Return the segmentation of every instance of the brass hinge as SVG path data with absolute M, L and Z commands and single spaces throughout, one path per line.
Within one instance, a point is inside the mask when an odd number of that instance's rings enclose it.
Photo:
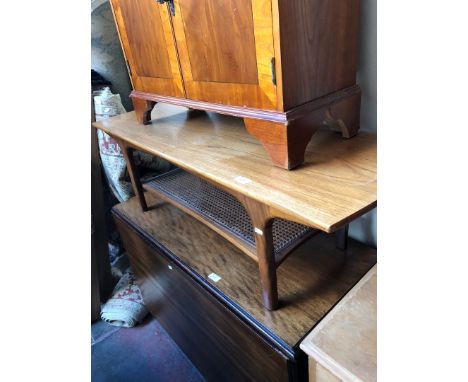
M 272 82 L 276 87 L 277 82 L 276 81 L 276 62 L 275 57 L 272 57 L 270 61 L 271 67 Z

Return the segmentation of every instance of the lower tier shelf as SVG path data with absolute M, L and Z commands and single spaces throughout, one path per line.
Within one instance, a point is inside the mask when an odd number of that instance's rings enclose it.
M 230 194 L 214 186 L 206 181 L 180 169 L 176 169 L 161 175 L 146 183 L 144 187 L 147 191 L 153 193 L 188 213 L 212 228 L 239 248 L 256 261 L 258 261 L 253 226 L 246 210 L 240 202 Z M 277 266 L 281 263 L 291 251 L 309 237 L 319 232 L 318 231 L 297 223 L 281 219 L 274 219 L 272 228 L 275 259 Z

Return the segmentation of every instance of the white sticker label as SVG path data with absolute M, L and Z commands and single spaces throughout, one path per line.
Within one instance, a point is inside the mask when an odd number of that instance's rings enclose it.
M 260 234 L 258 235 L 263 235 L 263 231 L 260 229 L 255 227 L 254 229 L 255 233 Z
M 218 275 L 214 273 L 212 273 L 208 275 L 208 278 L 217 283 L 217 282 L 221 280 L 221 277 Z
M 233 179 L 238 183 L 244 185 L 248 184 L 252 182 L 253 181 L 248 178 L 241 176 L 237 176 L 237 177 Z

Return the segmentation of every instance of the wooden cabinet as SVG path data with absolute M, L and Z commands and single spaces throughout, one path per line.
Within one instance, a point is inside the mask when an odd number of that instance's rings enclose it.
M 132 223 L 116 217 L 116 223 L 131 257 L 132 264 L 145 300 L 145 304 L 179 346 L 203 374 L 207 381 L 239 381 L 286 382 L 290 380 L 288 366 L 294 367 L 294 359 L 279 351 L 267 341 L 260 338 L 253 329 L 240 320 L 202 286 L 195 281 L 174 262 L 167 258 L 167 251 L 151 239 L 146 241 L 136 234 Z
M 356 73 L 359 0 L 168 0 L 111 0 L 119 33 L 131 76 L 134 90 L 131 94 L 139 121 L 145 124 L 150 118 L 150 112 L 156 101 L 242 117 L 249 132 L 261 141 L 275 165 L 289 169 L 303 163 L 305 147 L 316 130 L 324 124 L 340 129 L 345 137 L 356 135 L 359 125 L 360 89 L 355 83 Z

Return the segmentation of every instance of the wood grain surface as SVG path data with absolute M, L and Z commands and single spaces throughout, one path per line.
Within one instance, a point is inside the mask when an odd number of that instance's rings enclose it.
M 179 268 L 162 249 L 154 246 L 150 240 L 145 240 L 135 232 L 135 226 L 117 217 L 115 220 L 129 257 L 147 308 L 155 317 L 181 349 L 192 361 L 208 382 L 236 382 L 240 381 L 279 382 L 295 381 L 288 378 L 291 362 L 290 358 L 258 335 L 255 330 L 240 319 L 222 303 L 188 274 Z
M 171 18 L 187 99 L 204 101 L 213 103 L 271 110 L 277 110 L 277 91 L 272 79 L 271 58 L 275 56 L 273 37 L 273 29 L 271 13 L 271 0 L 213 0 L 184 1 L 174 0 L 175 14 Z
M 363 278 L 321 322 L 306 338 L 301 345 L 302 349 L 314 360 L 328 370 L 340 380 L 345 381 L 364 381 L 369 382 L 377 380 L 377 266 L 374 266 Z
M 166 6 L 162 7 L 154 0 L 111 0 L 111 4 L 122 46 L 129 70 L 133 88 L 137 90 L 151 92 L 169 96 L 185 97 L 184 88 L 182 82 L 182 76 L 180 71 L 175 43 L 173 37 L 169 14 Z
M 287 171 L 272 166 L 269 158 L 260 143 L 248 134 L 241 119 L 209 113 L 191 112 L 183 108 L 158 103 L 153 111 L 153 117 L 157 115 L 150 125 L 141 125 L 136 121 L 134 113 L 128 113 L 93 124 L 98 128 L 117 138 L 125 141 L 134 147 L 163 158 L 194 174 L 270 206 L 285 216 L 279 216 L 328 232 L 333 232 L 376 206 L 376 134 L 363 133 L 349 140 L 343 140 L 339 134 L 321 130 L 316 133 L 307 148 L 304 164 L 293 171 Z
M 254 30 L 251 1 L 247 0 L 185 0 L 179 3 L 182 19 L 184 23 L 186 41 L 190 59 L 190 65 L 194 81 L 258 84 Z
M 279 17 L 279 34 L 281 57 L 282 85 L 284 111 L 338 90 L 354 85 L 356 81 L 359 21 L 359 0 L 327 0 L 274 0 L 277 4 Z
M 137 199 L 133 198 L 126 202 L 115 207 L 115 211 L 139 227 L 144 234 L 160 243 L 172 253 L 174 258 L 193 270 L 214 288 L 235 304 L 245 320 L 249 320 L 263 332 L 267 333 L 266 337 L 275 340 L 277 344 L 291 351 L 324 316 L 360 279 L 376 263 L 376 251 L 351 239 L 346 252 L 336 249 L 333 238 L 323 234 L 316 235 L 294 251 L 277 270 L 278 290 L 280 298 L 280 308 L 275 311 L 270 311 L 264 307 L 256 263 L 212 230 L 183 212 L 151 195 L 146 195 L 149 211 L 142 212 Z M 219 275 L 222 279 L 216 283 L 207 276 L 213 273 Z

